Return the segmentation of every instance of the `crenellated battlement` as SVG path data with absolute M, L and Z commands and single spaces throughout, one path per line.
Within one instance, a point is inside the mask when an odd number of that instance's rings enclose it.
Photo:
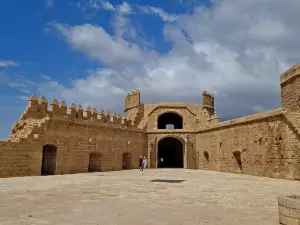
M 32 95 L 28 101 L 28 105 L 26 109 L 23 113 L 20 119 L 23 120 L 30 118 L 36 119 L 40 119 L 46 117 L 62 117 L 68 119 L 81 120 L 91 122 L 96 122 L 110 124 L 120 126 L 120 127 L 135 128 L 137 127 L 136 119 L 134 118 L 130 120 L 124 116 L 116 113 L 111 113 L 107 111 L 101 110 L 99 111 L 95 108 L 87 107 L 84 109 L 80 104 L 76 106 L 73 102 L 69 107 L 68 107 L 64 101 L 59 102 L 57 99 L 53 99 L 50 104 L 50 108 L 48 108 L 49 104 L 47 99 L 43 96 L 39 98 L 35 95 Z
M 130 109 L 137 107 L 139 107 L 140 103 L 140 92 L 139 90 L 135 90 L 130 93 L 129 92 L 125 100 L 125 112 Z

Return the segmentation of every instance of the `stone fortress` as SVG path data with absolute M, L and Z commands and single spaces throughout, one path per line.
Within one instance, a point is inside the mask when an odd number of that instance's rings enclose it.
M 50 104 L 49 110 L 47 98 L 32 95 L 28 101 L 28 106 L 18 121 L 12 128 L 12 133 L 6 141 L 0 142 L 0 177 L 29 176 L 80 173 L 98 171 L 108 171 L 137 168 L 139 155 L 148 157 L 150 168 L 164 167 L 211 170 L 288 179 L 300 179 L 300 65 L 296 65 L 280 76 L 282 108 L 222 122 L 216 114 L 214 108 L 214 96 L 204 90 L 202 96 L 202 104 L 166 103 L 150 104 L 142 104 L 140 100 L 140 91 L 135 91 L 127 95 L 125 102 L 125 112 L 123 118 L 118 114 L 95 110 L 88 107 L 84 110 L 81 105 L 67 107 L 65 103 L 54 99 Z

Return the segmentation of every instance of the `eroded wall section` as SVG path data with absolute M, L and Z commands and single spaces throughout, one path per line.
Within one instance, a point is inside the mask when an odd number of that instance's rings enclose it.
M 199 165 L 200 169 L 240 173 L 278 178 L 295 179 L 299 179 L 299 160 L 300 142 L 299 135 L 290 123 L 286 119 L 285 113 L 280 109 L 263 113 L 234 120 L 221 123 L 209 129 L 203 129 L 197 135 L 197 149 L 199 156 Z

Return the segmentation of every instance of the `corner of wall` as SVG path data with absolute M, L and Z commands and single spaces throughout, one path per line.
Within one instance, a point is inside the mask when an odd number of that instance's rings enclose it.
M 292 111 L 296 111 L 300 110 L 300 64 L 297 64 L 285 72 L 280 76 L 281 95 L 281 99 L 282 105 L 283 110 Z

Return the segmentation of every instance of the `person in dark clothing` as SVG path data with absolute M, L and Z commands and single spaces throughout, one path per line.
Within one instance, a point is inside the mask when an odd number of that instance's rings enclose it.
M 143 171 L 143 158 L 144 157 L 140 156 L 139 161 L 139 165 L 140 171 Z

